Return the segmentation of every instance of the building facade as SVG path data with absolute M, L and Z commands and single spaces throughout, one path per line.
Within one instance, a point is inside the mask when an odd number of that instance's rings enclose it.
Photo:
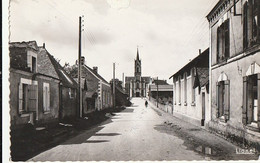
M 87 66 L 84 59 L 82 61 L 83 63 L 81 67 L 81 82 L 83 105 L 82 103 L 83 110 L 83 114 L 86 114 L 92 112 L 96 110 L 98 111 L 102 110 L 106 108 L 112 107 L 112 90 L 110 85 L 98 72 L 98 67 L 93 67 L 93 69 Z M 78 81 L 78 76 L 77 67 L 75 70 L 71 72 L 71 76 L 76 80 L 74 81 Z
M 222 134 L 230 138 L 235 138 L 240 141 L 245 140 L 257 145 L 259 148 L 260 136 L 260 68 L 260 27 L 259 23 L 260 15 L 260 0 L 220 0 L 210 12 L 207 16 L 210 28 L 210 45 L 211 85 L 210 89 L 211 93 L 211 117 L 212 119 L 209 124 L 209 128 L 214 131 Z
M 149 89 L 148 84 L 152 83 L 151 82 L 151 78 L 149 77 L 143 77 L 142 74 L 142 68 L 141 61 L 139 57 L 139 52 L 137 48 L 137 55 L 135 60 L 134 71 L 134 76 L 126 77 L 125 78 L 125 85 L 126 93 L 127 93 L 129 97 L 147 97 L 148 95 L 148 91 Z
M 29 42 L 14 42 L 9 44 L 10 58 L 10 105 L 11 129 L 19 128 L 29 123 L 37 126 L 38 125 L 48 124 L 54 122 L 58 122 L 59 104 L 59 89 L 60 81 L 58 76 L 51 62 L 47 56 L 41 56 L 39 53 L 39 47 L 35 41 L 31 41 Z M 48 68 L 48 72 L 44 71 Z
M 170 77 L 173 78 L 173 82 L 174 86 L 173 91 L 173 114 L 177 116 L 186 121 L 188 121 L 199 126 L 204 126 L 210 120 L 209 103 L 209 49 L 206 49 L 205 51 L 199 54 L 199 55 Z

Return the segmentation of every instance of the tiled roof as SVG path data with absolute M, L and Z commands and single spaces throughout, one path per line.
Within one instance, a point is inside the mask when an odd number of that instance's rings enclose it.
M 97 73 L 92 69 L 86 65 L 82 66 L 82 67 L 86 68 L 94 74 L 101 80 L 105 83 L 109 84 L 101 75 Z
M 209 48 L 208 48 L 199 55 L 191 61 L 188 63 L 178 71 L 169 78 L 171 79 L 172 77 L 176 77 L 184 73 L 185 72 L 189 71 L 191 68 L 196 67 L 205 67 L 209 68 Z
M 57 74 L 58 74 L 59 78 L 62 82 L 63 86 L 74 88 L 77 88 L 77 84 L 75 80 L 66 72 L 63 68 L 56 60 L 45 48 L 40 48 L 45 51 L 52 63 Z
M 10 48 L 16 47 L 19 48 L 30 48 L 36 51 L 38 51 L 38 46 L 36 42 L 37 41 L 30 41 L 26 42 L 22 41 L 24 42 L 10 42 L 9 45 Z
M 158 91 L 173 91 L 173 85 L 158 85 Z M 153 85 L 155 84 L 151 85 L 150 86 L 151 91 L 157 91 L 157 85 Z

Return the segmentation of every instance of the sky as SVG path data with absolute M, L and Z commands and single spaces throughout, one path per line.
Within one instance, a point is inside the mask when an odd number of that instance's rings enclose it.
M 219 0 L 43 0 L 11 0 L 9 8 L 9 41 L 14 42 L 30 41 L 35 40 L 40 47 L 45 42 L 45 47 L 55 58 L 59 59 L 62 66 L 66 62 L 73 66 L 78 57 L 79 23 L 79 16 L 82 16 L 82 56 L 85 56 L 86 64 L 90 67 L 98 66 L 98 73 L 108 81 L 112 80 L 113 75 L 113 63 L 116 63 L 116 78 L 122 80 L 122 75 L 127 76 L 134 76 L 134 59 L 136 58 L 137 46 L 142 63 L 142 76 L 158 77 L 172 83 L 168 78 L 176 72 L 199 54 L 199 48 L 203 51 L 209 47 L 209 25 L 206 16 Z

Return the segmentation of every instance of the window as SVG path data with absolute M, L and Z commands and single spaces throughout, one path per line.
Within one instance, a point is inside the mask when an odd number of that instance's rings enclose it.
M 218 26 L 217 33 L 217 62 L 219 63 L 227 60 L 228 57 L 229 59 L 230 54 L 229 49 L 230 45 L 229 44 L 229 37 L 230 39 L 229 32 L 229 19 L 227 19 L 219 28 Z
M 74 89 L 69 88 L 69 96 L 71 99 L 75 98 L 75 94 Z
M 191 93 L 192 105 L 195 105 L 195 88 L 194 87 L 195 79 L 196 73 L 195 75 L 196 72 L 194 67 L 192 70 L 191 68 Z
M 244 6 L 243 7 L 243 43 L 244 49 L 245 49 L 254 45 L 259 41 L 259 36 L 258 36 L 260 32 L 259 31 L 258 13 L 260 2 L 257 1 L 259 0 L 248 0 L 248 2 L 245 2 Z
M 30 69 L 31 72 L 36 73 L 37 71 L 37 54 L 35 52 L 29 51 L 28 50 L 27 57 L 27 65 Z
M 219 117 L 223 119 L 225 119 L 225 123 L 228 119 L 229 121 L 229 113 L 230 107 L 229 109 L 230 101 L 229 96 L 230 92 L 229 87 L 229 80 L 223 80 L 225 81 L 221 81 L 217 82 L 216 86 L 217 86 L 216 90 L 217 104 L 217 117 Z
M 44 112 L 49 112 L 50 110 L 50 92 L 49 83 L 43 83 L 43 108 Z
M 21 78 L 21 80 L 18 87 L 19 87 L 18 93 L 19 99 L 19 107 L 18 105 L 19 114 L 27 113 L 31 111 L 36 111 L 37 109 L 38 104 L 37 97 L 38 99 L 37 86 L 37 82 L 35 81 L 32 82 L 31 80 L 27 79 Z
M 184 105 L 187 105 L 187 73 L 185 73 L 184 76 Z
M 246 114 L 246 115 L 242 117 L 246 119 L 242 121 L 246 124 L 257 124 L 258 122 L 259 111 L 258 98 L 259 94 L 258 90 L 259 85 L 258 76 L 260 76 L 259 74 L 254 74 L 247 77 L 244 77 L 244 96 L 243 109 L 243 113 Z

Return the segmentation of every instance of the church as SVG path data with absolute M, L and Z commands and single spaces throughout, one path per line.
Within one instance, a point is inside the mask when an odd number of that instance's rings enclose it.
M 137 47 L 137 54 L 136 58 L 134 62 L 134 76 L 126 76 L 125 79 L 125 87 L 126 93 L 127 93 L 129 97 L 147 97 L 148 95 L 149 86 L 147 85 L 151 84 L 152 79 L 150 78 L 152 77 L 146 77 L 142 76 L 142 72 L 141 61 L 139 57 L 139 52 Z

